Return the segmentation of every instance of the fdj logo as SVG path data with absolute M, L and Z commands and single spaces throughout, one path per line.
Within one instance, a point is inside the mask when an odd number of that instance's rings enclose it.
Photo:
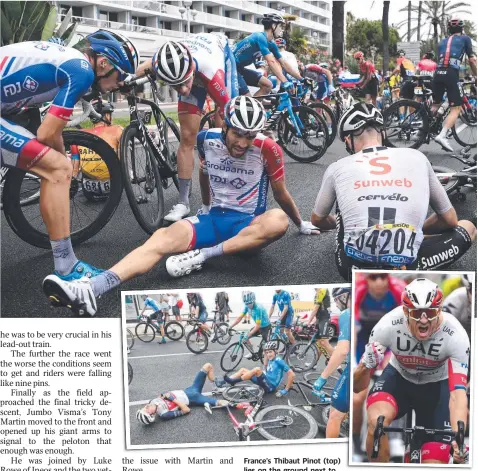
M 38 82 L 29 76 L 27 76 L 24 81 L 23 84 L 23 88 L 28 91 L 33 92 L 35 92 L 37 89 L 39 85 Z
M 20 93 L 21 89 L 20 82 L 16 82 L 15 84 L 9 84 L 4 86 L 3 88 L 5 95 L 5 96 L 9 96 L 14 95 L 18 93 Z
M 230 182 L 230 183 L 234 188 L 239 189 L 243 188 L 246 184 L 246 182 L 239 178 L 235 178 L 235 179 Z

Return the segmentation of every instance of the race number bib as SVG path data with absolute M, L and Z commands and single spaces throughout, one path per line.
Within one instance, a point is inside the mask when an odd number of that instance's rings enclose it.
M 354 259 L 373 264 L 382 265 L 401 266 L 410 264 L 416 259 L 418 250 L 421 244 L 421 238 L 417 238 L 417 233 L 414 226 L 406 224 L 378 224 L 363 230 L 349 231 L 345 234 L 344 243 L 344 250 L 346 255 Z
M 102 181 L 83 178 L 82 182 L 83 184 L 83 188 L 88 192 L 100 196 L 108 195 L 110 191 L 110 181 L 108 180 Z

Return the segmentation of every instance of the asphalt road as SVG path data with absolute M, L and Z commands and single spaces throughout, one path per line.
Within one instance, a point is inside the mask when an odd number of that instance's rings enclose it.
M 129 408 L 130 436 L 130 444 L 135 445 L 202 443 L 233 442 L 238 441 L 231 421 L 225 409 L 213 409 L 213 415 L 208 414 L 202 407 L 191 407 L 191 414 L 166 422 L 159 421 L 149 426 L 145 426 L 136 420 L 136 411 L 163 392 L 184 389 L 191 385 L 197 373 L 205 363 L 211 363 L 214 368 L 214 376 L 222 378 L 224 373 L 220 368 L 220 360 L 222 353 L 229 345 L 210 344 L 208 350 L 202 354 L 196 355 L 190 353 L 185 344 L 184 338 L 177 342 L 169 342 L 165 344 L 158 344 L 157 338 L 149 343 L 143 343 L 136 337 L 133 348 L 128 356 L 128 360 L 133 368 L 133 379 L 124 398 Z M 287 398 L 277 399 L 274 394 L 265 395 L 267 405 L 287 404 Z M 202 393 L 209 395 L 215 386 L 207 379 Z M 323 411 L 323 406 L 312 408 L 310 413 L 316 420 Z M 252 368 L 261 365 L 248 360 L 242 360 L 240 367 Z M 304 402 L 294 391 L 288 397 L 293 403 Z M 241 411 L 234 411 L 236 418 L 243 423 L 244 417 Z M 250 435 L 253 441 L 264 440 L 257 432 Z M 325 438 L 325 431 L 320 427 L 316 438 Z M 319 370 L 325 366 L 320 358 L 318 365 Z M 308 389 L 308 397 L 313 401 L 313 397 Z M 135 324 L 128 324 L 128 328 L 134 328 Z M 296 379 L 302 379 L 302 375 L 298 374 Z M 259 339 L 253 339 L 254 344 L 258 343 Z M 251 326 L 245 325 L 244 329 L 248 330 Z M 216 397 L 222 400 L 222 395 Z
M 125 283 L 120 288 L 125 290 L 146 289 L 193 289 L 205 287 L 227 287 L 259 285 L 308 284 L 343 282 L 336 268 L 334 260 L 334 244 L 335 232 L 323 233 L 318 236 L 302 236 L 292 224 L 283 238 L 256 254 L 217 257 L 209 260 L 201 271 L 180 279 L 170 278 L 165 269 L 164 259 L 149 273 Z M 2 264 L 2 315 L 6 317 L 73 317 L 72 312 L 63 308 L 52 309 L 43 294 L 40 283 L 53 269 L 51 252 L 30 246 L 15 236 L 2 215 Z M 123 193 L 122 201 L 111 221 L 99 234 L 75 249 L 76 254 L 79 258 L 102 268 L 108 268 L 145 241 L 147 236 L 138 225 Z M 310 164 L 298 163 L 287 157 L 285 166 L 287 186 L 304 219 L 310 219 L 311 213 L 323 174 L 329 164 L 346 155 L 343 144 L 337 139 L 320 161 Z M 120 289 L 115 289 L 99 300 L 97 317 L 117 317 L 121 316 Z M 464 167 L 461 163 L 447 156 L 434 143 L 421 149 L 429 158 L 433 164 L 447 166 L 458 170 Z M 467 201 L 462 202 L 452 199 L 460 219 L 476 218 L 476 193 L 466 188 Z M 475 243 L 467 254 L 454 264 L 452 270 L 475 270 L 477 253 Z M 199 187 L 195 171 L 191 204 L 193 213 L 200 207 Z M 166 192 L 165 203 L 167 211 L 176 202 L 177 192 L 172 187 Z M 277 204 L 269 194 L 269 208 L 277 207 Z

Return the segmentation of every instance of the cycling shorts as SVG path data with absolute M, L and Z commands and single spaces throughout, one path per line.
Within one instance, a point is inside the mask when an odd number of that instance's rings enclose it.
M 250 92 L 248 86 L 257 87 L 260 80 L 263 76 L 261 72 L 253 70 L 248 68 L 242 67 L 237 67 L 239 88 L 239 95 L 245 95 Z
M 188 248 L 188 250 L 204 248 L 205 247 L 212 247 L 237 235 L 243 229 L 251 224 L 255 217 L 255 215 L 248 214 L 228 209 L 212 208 L 208 214 L 203 214 L 186 218 L 184 220 L 189 222 L 193 229 L 193 236 Z
M 251 378 L 251 382 L 258 385 L 264 389 L 265 393 L 269 393 L 274 391 L 275 389 L 269 382 L 266 376 L 263 372 L 260 376 L 254 376 Z
M 179 96 L 178 103 L 178 115 L 185 115 L 190 114 L 195 115 L 202 116 L 202 112 L 206 99 L 208 93 L 206 88 L 195 85 L 193 85 L 191 89 L 190 93 L 187 97 Z
M 314 336 L 318 339 L 329 338 L 327 332 L 330 320 L 330 312 L 326 309 L 319 309 L 317 313 L 316 322 L 317 328 L 317 332 Z
M 14 167 L 24 170 L 28 170 L 35 166 L 47 153 L 51 148 L 39 142 L 36 138 L 36 136 L 25 128 L 15 123 L 14 121 L 5 119 L 0 117 L 1 150 L 0 151 L 1 166 Z
M 366 95 L 370 95 L 373 97 L 377 97 L 378 93 L 378 81 L 376 78 L 372 78 L 366 85 L 363 89 L 363 93 Z
M 201 323 L 205 323 L 207 319 L 207 312 L 205 311 L 201 313 L 200 312 L 198 319 Z
M 262 337 L 263 342 L 267 342 L 269 338 L 269 336 L 271 329 L 271 325 L 267 325 L 269 326 L 261 327 L 256 333 L 251 336 L 248 337 L 250 338 L 255 337 L 261 335 Z
M 157 311 L 152 314 L 148 316 L 150 321 L 155 320 L 156 320 L 158 324 L 163 324 L 164 322 L 163 316 L 164 316 L 162 311 Z
M 180 316 L 180 310 L 178 306 L 177 305 L 173 305 L 175 306 L 172 306 L 172 312 L 175 317 Z
M 334 408 L 340 412 L 345 413 L 349 411 L 350 405 L 350 368 L 348 364 L 347 365 L 335 386 L 335 387 L 332 393 L 332 400 L 331 404 Z
M 199 406 L 203 405 L 207 403 L 213 406 L 217 405 L 217 399 L 210 396 L 206 396 L 202 394 L 202 390 L 204 386 L 207 375 L 205 371 L 202 370 L 197 373 L 192 385 L 185 389 L 184 392 L 188 398 L 190 406 Z
M 325 82 L 320 82 L 317 84 L 317 88 L 315 92 L 317 99 L 321 100 L 325 100 L 327 98 L 328 94 L 328 83 L 324 81 Z
M 414 95 L 415 81 L 411 80 L 404 79 L 400 87 L 400 98 L 410 99 L 414 99 Z
M 435 72 L 432 85 L 433 93 L 433 100 L 436 105 L 442 102 L 444 93 L 446 92 L 448 101 L 451 106 L 461 106 L 463 103 L 463 96 L 461 87 L 459 87 L 459 74 L 457 69 L 451 68 L 438 68 Z
M 280 324 L 281 327 L 285 327 L 286 329 L 290 329 L 293 321 L 294 314 L 291 312 L 290 312 L 284 317 L 286 318 L 282 318 Z
M 368 395 L 367 402 L 367 408 L 372 404 L 379 401 L 389 402 L 395 408 L 396 414 L 395 419 L 401 418 L 411 409 L 415 410 L 416 420 L 415 425 L 427 428 L 440 429 L 450 428 L 450 418 L 449 407 L 450 393 L 447 379 L 436 382 L 417 384 L 410 382 L 403 378 L 393 366 L 389 364 L 375 382 Z M 450 436 L 432 436 L 430 442 L 450 443 Z

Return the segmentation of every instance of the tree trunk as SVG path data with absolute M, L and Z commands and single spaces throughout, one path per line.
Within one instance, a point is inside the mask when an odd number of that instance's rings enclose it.
M 446 35 L 446 25 L 445 6 L 445 0 L 444 2 L 443 0 L 442 5 L 441 23 L 442 37 L 445 37 Z
M 421 23 L 422 5 L 422 1 L 419 1 L 418 10 L 418 16 L 417 35 L 417 41 L 421 41 Z
M 332 6 L 332 22 L 333 26 L 332 31 L 332 56 L 339 59 L 342 64 L 344 60 L 344 22 L 345 18 L 344 13 L 344 7 L 345 1 L 333 1 Z
M 439 21 L 438 18 L 434 18 L 432 21 L 433 29 L 434 30 L 433 35 L 433 40 L 435 53 L 438 58 L 438 51 L 437 53 L 438 43 L 438 25 Z
M 407 35 L 407 41 L 410 42 L 411 40 L 411 23 L 412 3 L 410 0 L 408 3 L 408 23 L 407 28 L 408 26 Z
M 383 4 L 382 25 L 383 41 L 383 64 L 382 68 L 383 76 L 388 76 L 389 60 L 389 11 L 390 1 L 384 1 Z

